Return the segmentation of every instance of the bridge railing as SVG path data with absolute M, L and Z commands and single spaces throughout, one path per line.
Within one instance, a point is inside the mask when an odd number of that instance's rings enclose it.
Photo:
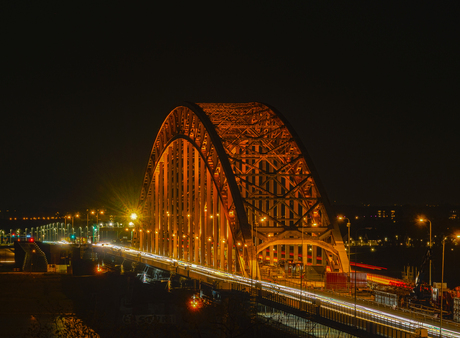
M 375 301 L 371 299 L 361 298 L 358 295 L 357 300 L 360 305 L 371 305 L 380 309 L 387 311 L 393 311 L 396 315 L 399 311 L 399 313 L 403 313 L 408 315 L 414 320 L 425 323 L 429 323 L 435 325 L 439 325 L 441 319 L 433 313 L 431 314 L 410 310 L 412 309 L 397 306 L 395 307 L 387 304 L 383 304 Z M 321 293 L 328 293 L 334 296 L 339 296 L 348 298 L 350 302 L 354 302 L 354 295 L 345 293 L 336 292 L 332 290 L 321 290 Z M 460 323 L 447 319 L 443 318 L 444 323 L 457 328 L 460 330 Z
M 295 314 L 316 321 L 327 320 L 331 322 L 339 323 L 353 330 L 370 331 L 378 335 L 392 337 L 412 337 L 414 330 L 418 327 L 414 324 L 389 317 L 378 316 L 352 308 L 350 306 L 333 303 L 323 302 L 318 299 L 310 298 L 295 298 L 273 292 L 275 290 L 264 290 L 233 284 L 232 289 L 238 291 L 247 292 L 254 296 L 257 296 L 258 301 Z

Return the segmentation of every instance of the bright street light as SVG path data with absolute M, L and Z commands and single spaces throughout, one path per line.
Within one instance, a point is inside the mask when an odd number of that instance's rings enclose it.
M 418 222 L 419 221 L 421 223 L 429 222 L 430 228 L 430 237 L 429 246 L 430 254 L 429 271 L 429 284 L 431 287 L 431 266 L 432 262 L 431 258 L 432 240 L 432 225 L 430 220 L 429 219 L 419 218 Z
M 348 236 L 348 242 L 347 240 L 348 248 L 349 269 L 348 276 L 349 282 L 349 289 L 351 289 L 350 284 L 351 286 L 351 270 L 350 251 L 350 233 L 351 223 L 349 219 L 343 216 L 338 216 L 339 221 L 340 220 L 346 220 L 347 222 Z M 356 284 L 356 280 L 357 272 L 355 267 L 354 277 L 355 281 L 354 290 L 354 303 L 355 301 L 354 310 L 354 324 L 356 327 L 356 301 L 357 295 Z
M 338 216 L 338 218 L 340 221 L 345 220 L 347 221 L 348 237 L 347 242 L 347 250 L 349 262 L 349 267 L 348 271 L 349 275 L 351 272 L 351 268 L 350 253 L 350 233 L 351 223 L 349 219 L 343 216 Z

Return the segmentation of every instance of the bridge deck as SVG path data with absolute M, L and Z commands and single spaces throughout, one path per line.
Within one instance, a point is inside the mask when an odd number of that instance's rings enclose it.
M 281 295 L 292 303 L 299 309 L 305 307 L 306 313 L 311 315 L 316 311 L 311 306 L 315 304 L 321 304 L 321 311 L 329 311 L 346 314 L 347 320 L 335 318 L 343 324 L 350 326 L 360 322 L 363 330 L 369 330 L 369 324 L 385 327 L 386 329 L 400 331 L 394 336 L 409 336 L 418 328 L 426 328 L 431 336 L 439 336 L 439 320 L 421 314 L 398 308 L 394 309 L 368 300 L 356 298 L 356 304 L 354 298 L 330 292 L 316 290 L 306 291 L 262 281 L 256 282 L 250 279 L 211 268 L 188 263 L 165 257 L 140 252 L 122 247 L 108 245 L 99 247 L 103 252 L 136 261 L 194 279 L 213 284 L 220 289 L 236 289 L 257 287 L 262 290 Z M 442 331 L 444 337 L 460 337 L 460 326 L 452 322 L 443 322 Z M 392 333 L 384 332 L 378 327 L 376 334 L 392 336 Z M 358 321 L 354 321 L 353 316 L 358 317 Z M 330 315 L 324 312 L 323 316 Z M 355 334 L 361 337 L 366 335 Z M 301 305 L 302 302 L 309 305 Z

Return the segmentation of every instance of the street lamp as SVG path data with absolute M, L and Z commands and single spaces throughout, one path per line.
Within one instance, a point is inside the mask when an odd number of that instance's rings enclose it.
M 431 268 L 432 262 L 431 258 L 432 240 L 432 224 L 430 220 L 425 218 L 420 218 L 418 221 L 421 223 L 429 222 L 430 228 L 430 236 L 429 247 L 430 253 L 429 270 L 429 284 L 431 287 Z
M 251 266 L 251 276 L 253 280 L 258 278 L 257 274 L 258 258 L 257 245 L 258 247 L 257 232 L 257 227 L 259 223 L 255 219 L 252 223 L 252 236 L 254 255 L 253 259 L 254 259 L 253 263 Z M 260 222 L 264 222 L 266 218 L 265 217 L 260 219 Z M 255 224 L 255 230 L 254 227 L 254 222 Z
M 98 210 L 91 210 L 91 214 L 94 215 L 96 215 L 96 223 L 100 222 L 98 221 L 99 215 L 103 215 L 105 211 L 101 209 L 96 209 Z
M 444 237 L 442 241 L 442 269 L 441 288 L 441 296 L 440 315 L 440 337 L 442 337 L 442 333 L 443 317 L 443 296 L 444 272 L 444 266 L 445 242 L 447 238 L 448 237 Z
M 74 215 L 67 215 L 65 218 L 65 225 L 67 224 L 66 221 L 66 219 L 70 219 L 71 221 L 72 229 L 71 233 L 69 228 L 69 237 L 72 237 L 74 234 L 74 224 L 75 218 L 79 218 L 80 217 L 79 213 L 78 213 L 73 216 Z M 65 235 L 65 230 L 64 232 L 64 237 Z
M 133 212 L 129 216 L 132 221 L 129 224 L 129 225 L 134 227 L 134 234 L 136 235 L 136 239 L 139 243 L 136 243 L 136 247 L 138 247 L 140 248 L 140 238 L 141 234 L 140 231 L 136 232 L 136 224 L 133 222 L 138 219 L 138 217 L 137 213 Z M 134 248 L 133 242 L 134 238 L 134 236 L 132 236 L 131 244 Z
M 256 275 L 256 279 L 259 279 L 260 275 L 259 262 L 259 256 L 258 249 L 259 241 L 257 235 L 257 227 L 259 226 L 263 226 L 265 221 L 266 221 L 267 217 L 264 216 L 259 219 L 259 222 L 255 221 L 256 228 L 254 232 L 255 238 L 255 267 L 254 265 Z M 263 255 L 262 258 L 263 260 Z
M 134 229 L 127 230 L 129 229 L 127 228 L 126 232 L 127 231 L 129 231 L 130 234 L 130 241 L 132 247 L 134 245 L 132 245 L 133 243 L 133 232 L 136 230 Z M 134 226 L 135 226 L 133 222 L 129 222 L 128 226 L 129 226 L 129 228 L 134 228 Z
M 339 216 L 338 219 L 341 220 L 346 220 L 347 222 L 348 235 L 347 244 L 348 257 L 349 261 L 348 270 L 349 276 L 351 272 L 351 268 L 350 251 L 350 235 L 351 223 L 349 219 L 343 216 Z
M 103 224 L 99 224 L 99 215 L 104 215 L 105 211 L 106 210 L 100 209 L 95 209 L 97 210 L 92 210 L 90 211 L 91 215 L 96 216 L 96 226 L 95 228 L 93 224 L 92 239 L 92 243 L 99 242 L 99 236 L 100 236 L 99 232 L 100 226 Z M 94 229 L 96 229 L 96 241 L 95 238 L 94 233 Z M 88 225 L 89 227 L 89 224 Z
M 443 302 L 444 282 L 444 276 L 445 256 L 445 243 L 449 236 L 445 236 L 442 240 L 442 266 L 441 285 L 441 296 L 440 315 L 440 335 L 438 336 L 442 337 L 443 316 Z M 460 239 L 460 235 L 458 233 L 455 237 Z
M 65 221 L 64 226 L 64 240 L 66 237 L 66 231 L 69 236 L 70 238 L 70 232 L 67 228 L 67 219 L 71 219 L 71 217 L 72 216 L 68 215 L 64 217 Z
M 350 285 L 351 283 L 351 268 L 350 253 L 351 255 L 350 244 L 351 240 L 350 239 L 350 235 L 351 223 L 349 219 L 343 216 L 339 216 L 338 219 L 341 220 L 347 220 L 348 238 L 347 245 L 348 249 L 349 269 L 348 268 L 349 282 L 349 289 L 351 289 Z M 357 272 L 355 268 L 354 279 L 355 279 L 354 288 L 354 323 L 356 327 L 356 301 L 357 295 L 356 282 Z

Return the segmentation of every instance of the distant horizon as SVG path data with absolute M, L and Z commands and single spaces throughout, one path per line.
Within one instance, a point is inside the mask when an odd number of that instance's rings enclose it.
M 3 214 L 16 212 L 25 213 L 30 213 L 34 212 L 41 213 L 46 212 L 59 213 L 60 217 L 74 213 L 79 213 L 82 215 L 86 215 L 86 210 L 104 209 L 108 212 L 114 213 L 116 211 L 113 209 L 107 208 L 103 206 L 96 208 L 85 208 L 75 209 L 71 211 L 67 210 L 66 211 L 60 210 L 50 207 L 43 206 L 45 207 L 21 208 L 0 208 L 0 219 Z M 362 203 L 358 204 L 354 203 L 342 203 L 332 202 L 331 207 L 341 206 L 354 207 L 380 207 L 384 208 L 399 207 L 416 207 L 425 208 L 448 207 L 459 207 L 460 209 L 460 204 L 450 203 L 426 204 L 404 203 L 406 204 L 380 204 Z M 129 210 L 125 212 L 120 212 L 117 214 L 128 214 Z

